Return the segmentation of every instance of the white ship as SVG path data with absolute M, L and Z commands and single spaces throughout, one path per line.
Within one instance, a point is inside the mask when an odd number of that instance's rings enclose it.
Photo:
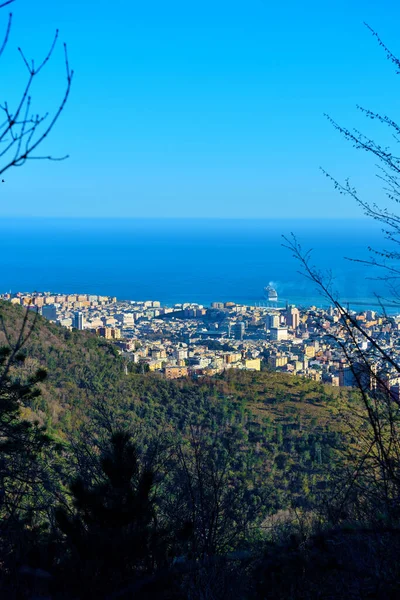
M 277 302 L 278 298 L 278 295 L 276 290 L 270 285 L 269 285 L 264 288 L 264 295 L 267 300 L 271 302 Z

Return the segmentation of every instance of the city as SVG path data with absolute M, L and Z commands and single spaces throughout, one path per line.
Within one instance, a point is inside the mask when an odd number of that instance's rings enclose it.
M 346 340 L 346 329 L 343 325 L 343 316 L 338 308 L 298 308 L 289 304 L 282 308 L 271 306 L 245 306 L 230 302 L 214 302 L 208 307 L 193 303 L 176 304 L 172 307 L 164 306 L 158 301 L 120 301 L 115 297 L 82 294 L 20 293 L 3 294 L 1 298 L 35 311 L 61 326 L 89 331 L 110 341 L 127 360 L 135 364 L 139 372 L 149 371 L 158 373 L 168 379 L 191 377 L 213 376 L 228 369 L 241 369 L 257 371 L 268 369 L 306 377 L 315 381 L 334 386 L 353 386 L 357 384 L 354 371 L 346 359 L 341 346 Z M 400 316 L 382 317 L 372 310 L 349 312 L 360 329 L 358 338 L 352 341 L 358 344 L 361 351 L 369 352 L 369 342 L 361 332 L 366 332 L 374 339 L 379 339 L 379 344 L 394 361 L 400 359 Z M 381 375 L 394 397 L 399 398 L 400 390 L 398 373 L 382 362 L 375 366 L 385 373 Z M 372 385 L 372 377 L 365 382 L 368 387 Z
M 388 2 L 168 2 L 67 2 L 0 0 L 0 61 L 2 68 L 0 179 L 2 195 L 0 214 L 0 598 L 11 600 L 331 600 L 400 599 L 400 202 L 400 124 L 398 99 L 400 3 Z

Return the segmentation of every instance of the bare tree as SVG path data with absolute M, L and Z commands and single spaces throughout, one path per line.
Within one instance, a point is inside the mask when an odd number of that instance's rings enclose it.
M 329 334 L 333 345 L 340 349 L 345 360 L 346 367 L 352 374 L 353 385 L 358 389 L 360 402 L 355 405 L 347 403 L 340 406 L 348 444 L 339 450 L 340 473 L 333 495 L 327 498 L 326 505 L 329 519 L 334 521 L 342 516 L 349 516 L 349 511 L 358 518 L 369 519 L 374 516 L 385 514 L 385 518 L 392 520 L 400 517 L 399 507 L 400 493 L 400 397 L 390 391 L 390 379 L 400 378 L 400 367 L 395 350 L 390 349 L 379 336 L 371 332 L 356 318 L 356 314 L 341 303 L 333 288 L 332 280 L 311 263 L 311 253 L 303 250 L 294 235 L 290 238 L 285 238 L 285 246 L 290 249 L 301 266 L 303 275 L 315 283 L 323 295 L 335 308 L 340 318 L 338 326 Z
M 341 350 L 353 377 L 353 382 L 359 391 L 361 402 L 357 407 L 346 406 L 346 419 L 355 442 L 343 461 L 347 475 L 340 483 L 342 488 L 335 499 L 339 514 L 352 498 L 352 502 L 357 506 L 357 515 L 375 516 L 379 514 L 392 521 L 400 517 L 400 397 L 389 390 L 391 381 L 400 380 L 400 363 L 398 350 L 388 345 L 380 333 L 375 333 L 363 325 L 354 312 L 344 305 L 334 288 L 332 276 L 323 272 L 312 263 L 311 251 L 304 251 L 294 234 L 288 238 L 284 237 L 284 245 L 291 250 L 305 277 L 311 280 L 340 316 L 339 326 L 331 337 L 333 342 Z M 357 202 L 367 216 L 381 224 L 387 247 L 383 249 L 369 247 L 370 257 L 364 261 L 355 257 L 348 260 L 354 260 L 374 269 L 370 278 L 385 281 L 392 298 L 400 304 L 400 250 L 400 216 L 396 210 L 396 205 L 400 200 L 400 158 L 392 148 L 376 141 L 356 129 L 350 129 L 342 126 L 328 116 L 329 120 L 336 130 L 357 149 L 362 150 L 377 160 L 377 176 L 382 183 L 385 205 L 365 201 L 348 179 L 343 184 L 323 169 L 324 174 L 332 180 L 336 189 Z M 400 126 L 392 118 L 358 106 L 362 114 L 389 129 L 393 144 L 399 143 Z M 377 40 L 389 61 L 396 67 L 396 74 L 400 74 L 400 61 L 385 45 L 375 31 L 366 26 Z M 395 324 L 385 311 L 384 298 L 376 295 L 380 306 L 384 325 L 389 332 Z
M 400 242 L 400 216 L 397 210 L 397 205 L 400 201 L 400 157 L 396 147 L 400 140 L 400 125 L 391 117 L 357 105 L 357 109 L 365 116 L 367 120 L 372 120 L 388 129 L 390 135 L 391 145 L 384 142 L 378 142 L 356 129 L 351 129 L 341 125 L 328 115 L 326 116 L 335 129 L 356 149 L 364 151 L 376 161 L 377 176 L 382 184 L 383 195 L 387 199 L 383 202 L 367 202 L 347 178 L 343 183 L 322 168 L 322 172 L 333 181 L 335 187 L 340 193 L 348 196 L 360 206 L 366 216 L 376 221 L 382 225 L 382 232 L 388 245 L 386 248 L 380 249 L 369 247 L 370 259 L 362 260 L 352 256 L 351 260 L 363 263 L 368 266 L 378 268 L 375 278 L 385 282 L 393 298 L 400 302 L 400 291 L 399 287 L 400 273 L 400 267 L 398 263 L 400 256 L 399 246 Z M 395 66 L 397 76 L 400 74 L 400 60 L 391 52 L 378 35 L 369 25 L 365 24 L 385 53 L 388 60 Z
M 0 551 L 3 557 L 17 552 L 17 540 L 24 528 L 21 520 L 28 519 L 31 527 L 34 513 L 47 512 L 50 506 L 49 495 L 52 488 L 50 464 L 55 446 L 43 427 L 38 423 L 22 419 L 21 409 L 40 394 L 39 384 L 44 380 L 46 373 L 42 368 L 28 375 L 24 371 L 27 344 L 36 327 L 37 313 L 28 308 L 21 316 L 20 324 L 12 331 L 6 327 L 2 307 L 0 307 L 0 335 L 2 344 L 0 350 Z M 45 56 L 39 63 L 27 59 L 22 49 L 17 48 L 27 74 L 19 98 L 13 102 L 0 98 L 0 143 L 0 176 L 12 167 L 21 167 L 29 160 L 63 160 L 66 156 L 60 157 L 41 155 L 38 151 L 42 143 L 50 134 L 64 109 L 69 96 L 73 75 L 69 65 L 66 45 L 64 44 L 65 78 L 65 89 L 59 104 L 52 113 L 34 113 L 33 108 L 33 88 L 36 80 L 53 56 L 59 35 L 57 30 Z M 0 42 L 0 59 L 4 59 L 4 52 L 9 42 L 14 17 L 10 12 L 6 21 L 4 34 Z M 5 9 L 15 1 L 8 0 L 0 4 L 0 9 Z
M 49 155 L 41 155 L 38 151 L 40 146 L 49 135 L 64 109 L 69 96 L 73 76 L 73 72 L 70 68 L 69 64 L 66 44 L 64 43 L 65 76 L 66 80 L 64 93 L 58 106 L 53 113 L 33 113 L 33 84 L 52 57 L 54 53 L 59 34 L 58 29 L 44 59 L 37 63 L 33 60 L 28 60 L 20 47 L 18 51 L 26 68 L 27 76 L 21 95 L 17 101 L 11 104 L 5 99 L 0 106 L 0 110 L 3 115 L 3 119 L 0 123 L 0 177 L 11 167 L 21 167 L 29 160 L 64 160 L 68 155 L 59 157 Z M 0 44 L 0 59 L 8 43 L 13 19 L 13 14 L 9 13 L 3 40 Z M 15 0 L 9 0 L 0 4 L 0 9 L 12 4 Z
M 271 491 L 264 481 L 264 476 L 252 462 L 250 450 L 245 447 L 241 433 L 233 426 L 220 424 L 217 431 L 212 432 L 199 424 L 189 426 L 186 432 L 187 439 L 178 441 L 173 454 L 170 485 L 172 491 L 164 495 L 167 499 L 162 509 L 175 524 L 173 528 L 177 531 L 186 522 L 190 534 L 186 540 L 184 553 L 201 560 L 218 555 L 224 555 L 239 548 L 249 534 L 265 517 L 268 511 Z

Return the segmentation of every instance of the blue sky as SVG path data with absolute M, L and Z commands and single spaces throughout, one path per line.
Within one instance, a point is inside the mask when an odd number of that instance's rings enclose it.
M 359 208 L 337 193 L 319 171 L 320 165 L 340 179 L 349 176 L 369 201 L 381 198 L 371 161 L 342 140 L 322 115 L 326 112 L 345 125 L 361 127 L 370 133 L 372 124 L 364 121 L 354 108 L 357 103 L 398 118 L 398 76 L 362 22 L 366 21 L 377 30 L 390 48 L 400 54 L 397 31 L 400 7 L 391 1 L 339 0 L 331 2 L 287 0 L 284 4 L 265 0 L 142 1 L 69 0 L 65 2 L 19 0 L 12 7 L 14 22 L 8 47 L 1 60 L 2 80 L 0 100 L 16 98 L 26 76 L 16 49 L 20 44 L 28 57 L 42 57 L 57 26 L 67 43 L 75 78 L 68 106 L 42 151 L 56 155 L 70 153 L 70 158 L 63 163 L 35 162 L 7 172 L 1 191 L 0 216 L 157 217 L 321 217 L 360 216 Z M 61 44 L 34 89 L 35 110 L 55 109 L 63 92 L 63 71 Z M 5 25 L 7 8 L 0 15 Z

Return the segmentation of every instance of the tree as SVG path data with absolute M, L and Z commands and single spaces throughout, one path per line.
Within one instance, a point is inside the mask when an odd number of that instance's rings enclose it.
M 241 429 L 227 425 L 221 425 L 214 431 L 200 424 L 189 426 L 183 441 L 176 446 L 175 457 L 170 485 L 174 493 L 165 493 L 165 498 L 172 498 L 172 504 L 163 506 L 173 523 L 177 517 L 181 523 L 186 523 L 190 534 L 184 544 L 183 553 L 192 558 L 201 559 L 218 555 L 224 555 L 235 550 L 244 548 L 250 539 L 252 530 L 268 513 L 269 493 L 262 473 L 258 473 L 249 448 L 246 444 Z M 178 530 L 180 523 L 176 521 L 173 529 Z
M 7 329 L 0 314 L 0 325 L 9 345 L 0 348 L 0 554 L 2 565 L 2 575 L 0 579 L 0 591 L 11 598 L 11 589 L 16 593 L 21 584 L 18 568 L 30 561 L 39 544 L 44 525 L 47 521 L 56 487 L 52 467 L 54 446 L 51 439 L 40 424 L 22 418 L 21 411 L 25 404 L 31 403 L 40 393 L 38 386 L 46 377 L 46 372 L 40 368 L 29 374 L 24 373 L 25 357 L 25 346 L 31 335 L 36 323 L 36 315 L 31 312 L 26 312 L 19 332 L 15 340 Z
M 58 157 L 37 153 L 38 148 L 48 137 L 64 109 L 69 96 L 73 76 L 73 72 L 69 66 L 66 43 L 64 46 L 64 55 L 66 78 L 66 84 L 64 93 L 60 103 L 52 115 L 48 113 L 34 113 L 32 92 L 35 81 L 52 57 L 54 53 L 59 34 L 57 30 L 48 52 L 42 61 L 36 64 L 34 60 L 28 60 L 24 54 L 22 48 L 17 48 L 27 71 L 27 78 L 18 101 L 12 105 L 6 99 L 0 106 L 0 110 L 3 114 L 3 118 L 0 122 L 0 177 L 11 167 L 21 167 L 29 160 L 64 160 L 68 156 Z M 8 43 L 13 19 L 13 13 L 9 13 L 3 40 L 0 44 L 0 59 Z M 15 0 L 9 0 L 0 4 L 0 9 L 12 4 Z
M 39 424 L 22 418 L 21 412 L 25 405 L 33 401 L 40 393 L 38 386 L 47 375 L 42 368 L 29 375 L 24 374 L 26 344 L 36 324 L 36 315 L 27 309 L 19 332 L 8 332 L 0 315 L 0 325 L 7 342 L 5 346 L 0 348 L 0 552 L 2 567 L 1 587 L 8 575 L 14 576 L 13 593 L 20 584 L 17 568 L 29 555 L 29 549 L 37 545 L 39 537 L 33 538 L 37 527 L 41 527 L 41 517 L 49 511 L 53 492 L 55 488 L 51 468 L 54 446 L 50 438 Z M 65 107 L 69 96 L 73 75 L 68 62 L 67 48 L 64 43 L 64 55 L 66 75 L 66 85 L 62 99 L 53 114 L 35 112 L 32 93 L 35 81 L 53 56 L 58 38 L 57 30 L 48 52 L 40 63 L 27 59 L 21 48 L 17 49 L 28 73 L 20 97 L 15 103 L 4 100 L 0 107 L 3 116 L 0 120 L 0 177 L 11 167 L 21 167 L 29 160 L 62 160 L 66 158 L 40 154 L 39 147 L 49 136 Z M 0 47 L 0 60 L 8 43 L 14 15 L 9 13 Z M 8 8 L 15 0 L 8 0 L 0 4 L 0 9 Z M 6 595 L 11 598 L 11 590 L 7 587 Z M 28 537 L 32 543 L 26 544 Z
M 398 350 L 389 346 L 383 336 L 375 334 L 356 318 L 356 314 L 343 304 L 334 288 L 331 276 L 323 272 L 312 263 L 311 251 L 304 251 L 294 234 L 289 238 L 284 238 L 284 245 L 289 248 L 300 265 L 305 276 L 315 283 L 340 317 L 341 330 L 332 340 L 342 351 L 359 393 L 360 402 L 352 406 L 346 405 L 346 419 L 353 439 L 357 440 L 357 444 L 352 446 L 342 463 L 346 467 L 340 471 L 339 486 L 335 492 L 336 513 L 348 515 L 349 506 L 355 509 L 358 517 L 371 519 L 378 518 L 397 521 L 400 515 L 400 397 L 390 391 L 391 381 L 400 379 L 400 364 Z M 366 260 L 352 259 L 378 270 L 376 278 L 385 282 L 391 295 L 400 303 L 399 282 L 400 274 L 398 245 L 400 241 L 400 217 L 396 211 L 396 205 L 400 200 L 400 159 L 392 148 L 376 141 L 361 132 L 344 127 L 328 117 L 334 128 L 357 149 L 362 150 L 378 161 L 378 176 L 383 185 L 383 193 L 386 198 L 385 205 L 365 201 L 347 179 L 343 184 L 323 170 L 324 174 L 332 180 L 336 189 L 356 201 L 367 216 L 381 224 L 384 237 L 389 247 L 382 250 L 369 247 L 370 257 Z M 389 129 L 395 144 L 399 142 L 400 127 L 393 118 L 358 106 L 361 113 Z M 396 74 L 400 74 L 400 61 L 386 46 L 377 34 L 367 25 L 388 59 L 396 67 Z M 377 296 L 380 303 L 384 322 L 388 331 L 394 326 L 393 320 L 385 311 L 384 298 Z
M 400 200 L 400 157 L 396 155 L 396 150 L 385 143 L 377 142 L 361 132 L 344 127 L 328 116 L 329 121 L 338 132 L 357 149 L 364 151 L 378 161 L 377 166 L 377 177 L 382 181 L 383 193 L 386 197 L 385 206 L 376 202 L 372 204 L 361 197 L 356 188 L 352 186 L 348 178 L 342 184 L 323 169 L 324 174 L 332 180 L 336 189 L 341 193 L 356 201 L 366 216 L 382 224 L 384 237 L 390 244 L 389 249 L 383 249 L 369 248 L 371 255 L 369 260 L 360 260 L 354 257 L 351 259 L 376 268 L 383 274 L 376 277 L 385 281 L 392 295 L 400 301 L 398 283 L 400 276 L 400 267 L 396 264 L 400 258 L 400 253 L 397 249 L 400 239 L 400 215 L 396 213 L 396 205 Z M 358 105 L 358 109 L 367 119 L 376 121 L 389 129 L 390 138 L 395 144 L 399 144 L 400 125 L 389 116 L 380 114 Z M 400 74 L 400 60 L 391 52 L 372 28 L 366 25 L 385 53 L 388 60 L 395 66 L 397 76 Z M 394 204 L 394 208 L 388 208 Z
M 36 323 L 36 317 L 27 309 L 20 331 L 14 337 L 8 332 L 0 315 L 0 325 L 8 344 L 0 349 L 0 468 L 1 486 L 0 493 L 4 517 L 4 510 L 11 514 L 26 501 L 29 486 L 34 484 L 36 474 L 30 470 L 28 476 L 24 467 L 36 465 L 35 459 L 49 442 L 49 438 L 38 424 L 21 419 L 21 408 L 40 394 L 36 384 L 42 382 L 46 375 L 42 368 L 24 380 L 21 375 L 25 359 L 25 346 L 31 335 Z M 48 137 L 63 111 L 69 96 L 73 75 L 69 65 L 66 43 L 64 46 L 64 55 L 66 74 L 66 87 L 60 103 L 53 115 L 33 113 L 32 94 L 34 83 L 53 55 L 59 35 L 57 30 L 48 52 L 42 61 L 36 64 L 34 60 L 28 61 L 20 47 L 18 51 L 27 70 L 27 78 L 20 97 L 13 107 L 6 99 L 0 107 L 4 117 L 0 125 L 0 173 L 1 177 L 9 168 L 23 166 L 27 160 L 47 159 L 52 160 L 61 160 L 67 157 L 42 156 L 36 152 L 41 144 Z M 3 39 L 0 43 L 0 59 L 8 43 L 14 15 L 9 13 Z M 13 4 L 14 0 L 7 0 L 0 4 L 0 10 Z M 9 482 L 13 491 L 13 499 L 9 501 L 8 489 Z
M 103 597 L 131 582 L 131 593 L 140 591 L 143 586 L 152 582 L 151 575 L 163 564 L 165 551 L 163 544 L 164 534 L 157 526 L 156 511 L 155 482 L 153 472 L 140 464 L 138 453 L 128 432 L 119 431 L 112 434 L 108 446 L 99 458 L 99 471 L 95 480 L 89 481 L 79 475 L 71 484 L 73 508 L 61 506 L 56 510 L 56 520 L 64 539 L 63 548 L 64 562 L 67 555 L 68 562 L 64 569 L 65 584 L 82 597 Z
M 12 339 L 0 314 L 0 325 L 8 341 L 9 345 L 0 348 L 0 466 L 2 508 L 12 515 L 18 505 L 13 502 L 9 503 L 7 492 L 9 487 L 7 483 L 10 479 L 11 489 L 15 490 L 15 484 L 19 481 L 23 489 L 29 484 L 25 472 L 22 468 L 23 463 L 32 463 L 37 455 L 50 440 L 38 423 L 21 419 L 21 407 L 41 394 L 37 384 L 42 382 L 46 377 L 46 371 L 40 368 L 31 375 L 23 377 L 21 372 L 26 356 L 24 352 L 24 348 L 31 335 L 36 323 L 35 315 L 26 311 L 20 331 L 16 340 Z M 23 496 L 23 491 L 18 487 L 17 497 Z M 28 318 L 33 315 L 33 319 Z

